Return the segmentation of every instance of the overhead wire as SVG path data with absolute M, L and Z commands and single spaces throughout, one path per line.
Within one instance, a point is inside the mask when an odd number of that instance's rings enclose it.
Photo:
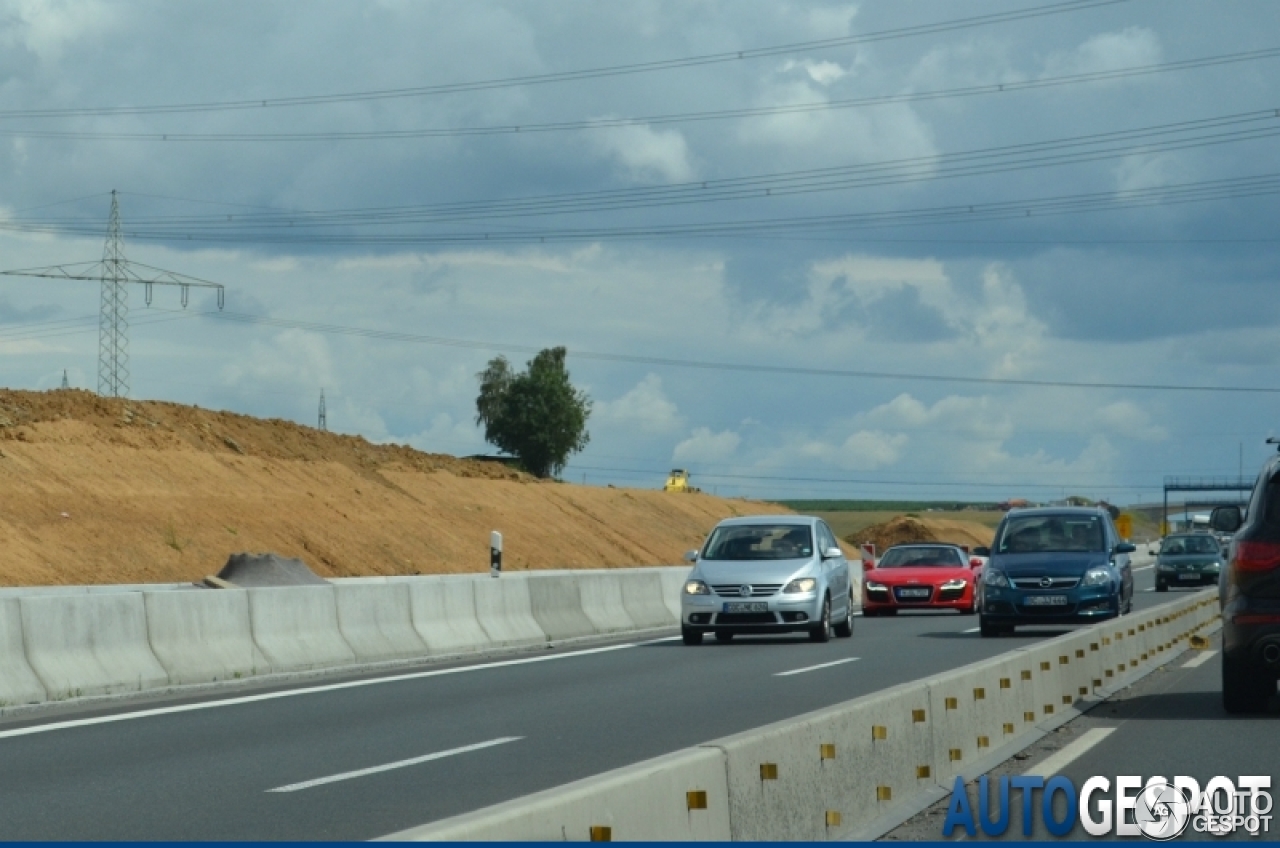
M 853 35 L 675 58 L 568 71 L 523 75 L 485 80 L 356 92 L 135 106 L 68 107 L 0 110 L 0 119 L 159 114 L 250 110 L 386 100 L 470 92 L 621 76 L 758 59 L 804 50 L 820 50 L 942 33 L 1009 22 L 1034 19 L 1122 4 L 1132 0 L 1068 0 L 1062 2 Z
M 163 142 L 326 142 L 449 138 L 500 135 L 534 135 L 553 132 L 586 131 L 626 127 L 692 123 L 798 114 L 1009 93 L 1183 71 L 1280 57 L 1279 47 L 1142 66 L 934 90 L 819 101 L 626 117 L 600 117 L 578 120 L 454 127 L 351 131 L 269 132 L 185 132 L 13 129 L 0 127 L 0 137 L 16 137 L 71 140 L 125 140 Z

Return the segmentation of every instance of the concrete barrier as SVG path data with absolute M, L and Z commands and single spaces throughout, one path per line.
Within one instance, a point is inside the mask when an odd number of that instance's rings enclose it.
M 722 755 L 716 750 L 689 749 L 469 814 L 393 834 L 382 839 L 398 841 L 587 841 L 607 836 L 596 828 L 608 828 L 608 840 L 726 841 L 730 838 L 725 769 Z
M 637 629 L 637 625 L 632 621 L 623 601 L 622 585 L 625 575 L 604 571 L 599 573 L 581 574 L 577 579 L 583 611 L 591 622 L 596 633 L 601 634 L 623 632 Z
M 17 598 L 0 598 L 0 707 L 43 702 L 46 698 L 45 688 L 31 668 L 26 658 L 20 607 Z
M 685 584 L 691 571 L 691 567 L 662 568 L 660 575 L 663 588 L 663 598 L 677 624 L 680 622 L 682 613 L 681 600 Z
M 415 629 L 412 619 L 409 586 L 404 583 L 366 583 L 334 586 L 338 624 L 342 637 L 351 648 L 359 662 L 375 662 L 425 657 L 429 653 L 426 645 Z
M 356 654 L 344 639 L 339 628 L 334 586 L 292 586 L 275 588 L 257 588 L 244 590 L 249 596 L 250 619 L 254 641 L 274 671 L 299 671 L 353 664 L 356 660 Z
M 533 617 L 528 581 L 524 579 L 501 577 L 496 579 L 476 579 L 473 584 L 476 616 L 479 623 L 493 645 L 499 647 L 529 646 L 547 643 L 547 637 Z
M 138 691 L 169 685 L 168 675 L 153 653 L 149 644 L 143 597 L 140 592 L 76 595 L 35 596 L 19 598 L 24 642 L 28 663 L 42 683 L 50 700 Z
M 999 657 L 923 681 L 928 690 L 929 718 L 931 726 L 932 766 L 934 781 L 947 786 L 956 774 L 965 774 L 974 762 L 1002 746 L 1021 737 L 1034 726 L 1027 721 L 1028 688 L 1015 685 L 1021 666 L 1004 658 Z
M 246 592 L 238 590 L 224 591 L 206 591 L 142 593 L 148 637 L 153 651 L 173 684 L 200 684 L 241 678 L 270 672 L 269 664 L 254 643 L 250 627 L 249 598 Z
M 639 628 L 655 628 L 676 626 L 679 622 L 678 616 L 673 615 L 664 597 L 664 589 L 660 573 L 653 571 L 639 571 L 635 573 L 621 573 L 622 597 L 623 605 L 634 624 Z
M 551 641 L 595 635 L 597 631 L 584 609 L 580 588 L 582 579 L 576 574 L 560 572 L 552 574 L 529 573 L 518 577 L 504 577 L 499 580 L 522 580 L 527 584 L 530 600 L 531 613 L 539 628 Z
M 459 577 L 414 581 L 408 584 L 412 622 L 416 631 L 432 655 L 447 655 L 474 652 L 493 647 L 493 642 L 477 620 L 473 578 Z

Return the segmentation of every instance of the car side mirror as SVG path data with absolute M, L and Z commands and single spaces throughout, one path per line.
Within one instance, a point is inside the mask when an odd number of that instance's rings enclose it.
M 1241 511 L 1238 506 L 1221 506 L 1213 509 L 1210 518 L 1210 526 L 1215 530 L 1226 533 L 1234 533 L 1239 529 L 1243 522 Z
M 1116 545 L 1113 550 L 1113 553 L 1118 554 L 1130 554 L 1136 552 L 1136 545 L 1127 542 L 1123 542 Z
M 697 561 L 698 555 L 698 550 L 690 550 L 685 553 L 683 558 L 685 562 L 693 563 Z
M 822 553 L 822 559 L 834 559 L 843 557 L 843 550 L 838 547 L 832 547 L 825 549 Z
M 990 557 L 991 553 L 991 548 L 984 546 L 981 546 L 973 548 L 972 553 L 978 557 Z

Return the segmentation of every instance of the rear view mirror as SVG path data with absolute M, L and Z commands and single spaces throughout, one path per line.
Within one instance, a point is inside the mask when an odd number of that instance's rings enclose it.
M 1235 533 L 1240 527 L 1242 523 L 1242 515 L 1239 506 L 1221 506 L 1213 509 L 1210 519 L 1210 526 L 1217 531 L 1227 533 Z
M 690 550 L 685 553 L 683 557 L 684 561 L 692 563 L 697 561 L 698 554 L 698 550 Z
M 1130 543 L 1123 542 L 1116 545 L 1113 552 L 1116 554 L 1127 554 L 1136 552 L 1136 546 Z
M 823 551 L 822 556 L 823 559 L 834 559 L 843 557 L 843 552 L 841 548 L 837 547 L 830 547 Z
M 990 548 L 985 546 L 974 547 L 972 553 L 978 557 L 988 557 L 992 554 Z

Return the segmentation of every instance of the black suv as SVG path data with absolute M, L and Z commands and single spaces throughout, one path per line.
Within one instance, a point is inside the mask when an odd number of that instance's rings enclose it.
M 1222 673 L 1224 708 L 1232 713 L 1265 711 L 1271 697 L 1277 693 L 1277 680 L 1280 675 L 1280 456 L 1273 456 L 1261 470 L 1246 510 L 1233 506 L 1215 508 L 1209 522 L 1216 531 L 1234 534 L 1229 544 L 1226 563 L 1219 582 L 1223 642 Z

